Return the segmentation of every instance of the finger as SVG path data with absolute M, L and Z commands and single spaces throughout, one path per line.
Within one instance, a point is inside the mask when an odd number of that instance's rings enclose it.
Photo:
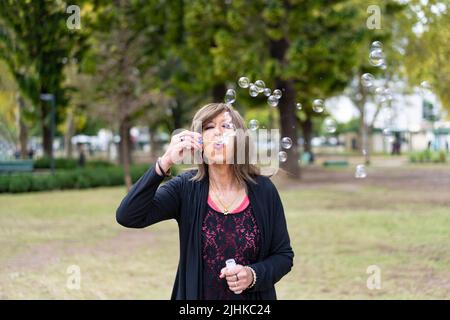
M 231 275 L 232 276 L 226 276 L 227 281 L 236 281 L 243 280 L 247 279 L 247 274 L 244 269 L 244 271 L 240 271 L 239 273 Z
M 225 276 L 225 272 L 227 268 L 225 267 L 221 269 L 219 276 L 219 278 L 224 278 Z
M 230 287 L 229 289 L 234 292 L 237 292 L 242 293 L 239 291 L 242 291 L 246 289 L 246 287 L 242 285 L 240 285 L 236 287 Z
M 185 145 L 184 142 L 191 142 L 193 146 L 197 149 L 201 149 L 202 148 L 202 144 L 201 144 L 196 140 L 193 137 L 189 136 L 185 135 L 187 136 L 182 136 L 183 140 L 182 141 L 180 136 L 180 140 L 175 142 L 177 144 L 181 144 Z
M 237 266 L 230 267 L 225 270 L 225 275 L 227 276 L 231 276 L 235 274 L 240 272 L 243 268 L 243 266 L 239 265 L 235 265 Z
M 202 138 L 202 134 L 197 132 L 185 130 L 176 135 L 176 136 L 181 137 L 181 136 L 190 137 L 196 140 L 199 140 L 197 139 Z
M 246 288 L 245 284 L 239 283 L 238 281 L 237 285 L 233 283 L 230 286 L 229 284 L 229 289 L 234 292 L 237 292 L 245 290 Z
M 240 281 L 230 280 L 232 281 L 227 281 L 227 285 L 231 288 L 233 288 L 242 284 L 241 283 Z

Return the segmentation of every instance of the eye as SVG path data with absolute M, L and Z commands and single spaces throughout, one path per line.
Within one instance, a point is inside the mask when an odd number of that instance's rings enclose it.
M 229 129 L 234 129 L 234 125 L 231 123 L 224 123 L 223 126 L 224 128 Z

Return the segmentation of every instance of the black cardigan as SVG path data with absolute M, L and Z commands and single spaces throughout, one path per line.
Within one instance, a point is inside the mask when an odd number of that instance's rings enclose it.
M 164 220 L 175 219 L 179 227 L 180 259 L 171 299 L 192 300 L 202 298 L 202 275 L 201 232 L 202 222 L 206 209 L 209 186 L 209 181 L 208 177 L 196 182 L 189 179 L 195 174 L 195 170 L 188 171 L 173 178 L 158 188 L 164 177 L 157 174 L 154 165 L 136 182 L 122 201 L 116 212 L 117 223 L 129 228 L 143 228 Z M 283 207 L 277 190 L 269 178 L 262 176 L 255 176 L 256 183 L 247 183 L 249 200 L 253 207 L 256 220 L 261 233 L 261 244 L 258 262 L 250 265 L 255 271 L 257 278 L 255 286 L 248 290 L 250 300 L 272 300 L 276 299 L 275 283 L 292 269 L 294 253 L 291 247 Z

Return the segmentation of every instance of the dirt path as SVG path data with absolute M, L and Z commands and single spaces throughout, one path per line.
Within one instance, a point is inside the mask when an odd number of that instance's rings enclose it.
M 15 256 L 6 261 L 2 266 L 8 270 L 16 272 L 35 270 L 46 266 L 50 263 L 58 263 L 62 256 L 81 255 L 93 255 L 97 256 L 114 254 L 121 255 L 131 254 L 135 250 L 143 246 L 151 245 L 154 240 L 152 233 L 147 230 L 123 230 L 116 236 L 112 238 L 104 239 L 92 245 L 87 245 L 81 241 L 79 243 L 75 242 L 53 242 L 35 245 L 30 249 Z

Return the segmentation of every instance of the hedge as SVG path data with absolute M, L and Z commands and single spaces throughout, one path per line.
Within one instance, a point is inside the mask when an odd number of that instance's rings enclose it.
M 409 154 L 409 161 L 413 163 L 446 163 L 447 161 L 447 153 L 444 151 L 437 151 L 425 150 L 423 151 L 417 152 L 413 152 Z
M 78 160 L 70 158 L 54 158 L 55 169 L 74 169 L 78 168 Z M 104 160 L 90 160 L 85 162 L 85 167 L 111 167 L 115 165 L 113 163 Z M 34 169 L 50 169 L 50 157 L 43 157 L 38 159 L 34 160 Z
M 35 191 L 55 190 L 76 189 L 81 189 L 105 186 L 115 186 L 124 185 L 123 172 L 123 168 L 119 166 L 107 166 L 79 168 L 71 170 L 56 170 L 55 174 L 45 173 L 23 173 L 7 175 L 0 175 L 0 193 L 17 193 Z M 135 182 L 149 169 L 150 165 L 145 164 L 143 165 L 133 165 L 130 170 L 132 181 Z M 173 174 L 176 174 L 176 168 L 172 168 Z

